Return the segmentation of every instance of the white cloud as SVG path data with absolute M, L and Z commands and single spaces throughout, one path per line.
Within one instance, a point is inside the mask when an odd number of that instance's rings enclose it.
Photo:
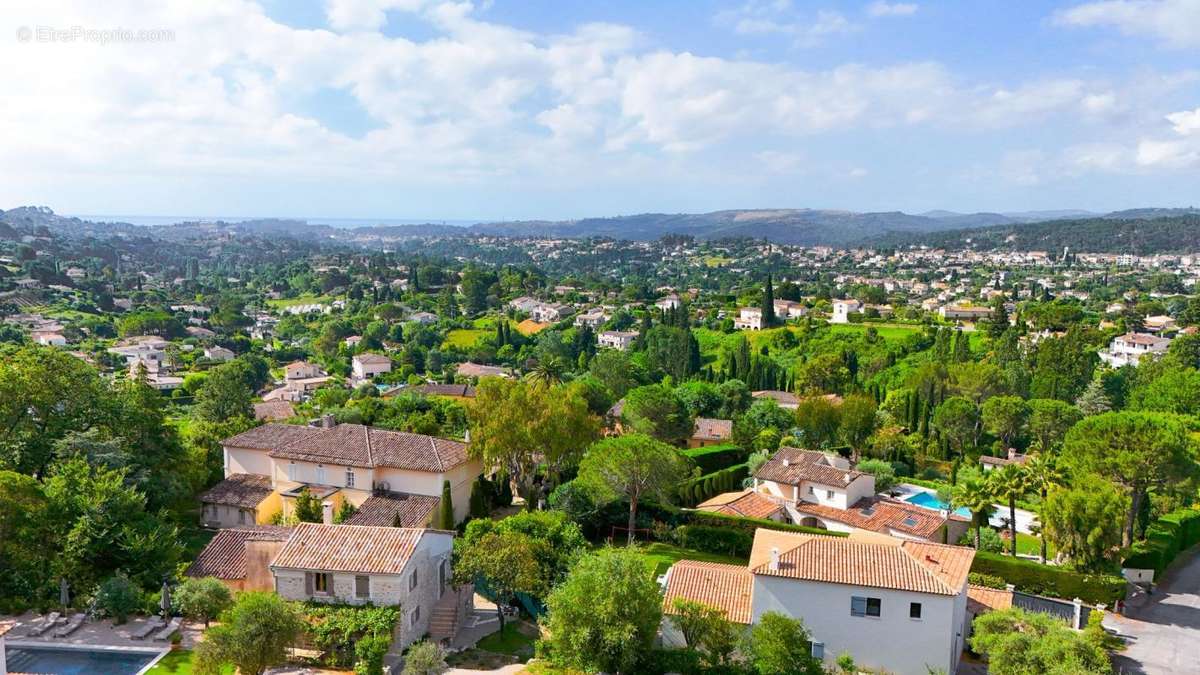
M 1086 3 L 1055 13 L 1053 20 L 1060 25 L 1082 27 L 1106 26 L 1114 28 L 1126 35 L 1153 38 L 1173 48 L 1200 48 L 1200 0 L 1105 0 Z
M 900 2 L 890 3 L 882 0 L 878 0 L 868 5 L 866 9 L 867 14 L 872 17 L 909 16 L 915 14 L 918 9 L 918 5 L 914 3 L 906 3 Z
M 1183 136 L 1200 135 L 1200 106 L 1194 110 L 1177 112 L 1167 115 L 1166 119 L 1172 123 L 1174 131 Z
M 796 47 L 815 47 L 831 36 L 849 34 L 860 28 L 839 12 L 823 9 L 810 16 L 798 13 L 787 0 L 751 0 L 737 8 L 720 12 L 714 18 L 715 24 L 732 30 L 739 35 L 765 35 L 774 34 L 788 37 Z

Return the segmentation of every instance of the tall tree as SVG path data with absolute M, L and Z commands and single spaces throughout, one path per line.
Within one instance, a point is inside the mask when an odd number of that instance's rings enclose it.
M 642 434 L 648 435 L 667 443 L 678 444 L 690 437 L 693 431 L 693 422 L 679 398 L 671 388 L 663 384 L 655 384 L 636 388 L 627 393 L 622 414 L 622 421 L 626 429 Z
M 1009 464 L 990 472 L 988 479 L 992 486 L 997 497 L 1006 502 L 1009 508 L 1009 526 L 1011 549 L 1011 555 L 1017 556 L 1016 501 L 1022 498 L 1030 488 L 1027 476 L 1023 467 L 1018 464 Z
M 995 396 L 984 401 L 981 416 L 982 422 L 987 431 L 1000 439 L 1006 449 L 1014 447 L 1018 439 L 1023 433 L 1029 413 L 1029 406 L 1022 398 L 1015 396 Z
M 1054 542 L 1058 552 L 1080 571 L 1104 572 L 1121 548 L 1122 533 L 1121 522 L 1129 500 L 1114 485 L 1095 475 L 1088 475 L 1078 479 L 1073 487 L 1052 489 L 1043 504 L 1039 516 L 1043 530 L 1043 536 Z
M 774 294 L 772 276 L 768 272 L 763 294 L 761 310 L 763 328 L 769 328 L 777 324 L 777 320 L 774 309 Z
M 1132 545 L 1136 517 L 1150 490 L 1176 483 L 1195 474 L 1196 462 L 1193 443 L 1188 433 L 1188 426 L 1180 416 L 1162 413 L 1132 412 L 1110 412 L 1086 418 L 1074 426 L 1067 434 L 1060 459 L 1064 469 L 1079 474 L 1094 472 L 1124 488 L 1130 498 L 1129 509 L 1125 519 L 1123 545 Z
M 954 488 L 954 503 L 968 509 L 972 515 L 972 523 L 974 530 L 974 545 L 977 551 L 981 549 L 981 534 L 982 528 L 987 527 L 989 519 L 994 508 L 994 501 L 996 497 L 994 487 L 991 482 L 981 477 L 973 477 L 959 482 Z
M 1097 379 L 1089 382 L 1084 390 L 1076 401 L 1076 405 L 1082 415 L 1087 416 L 1098 415 L 1112 410 L 1112 405 L 1101 381 Z
M 236 417 L 253 417 L 253 409 L 251 405 L 251 392 L 246 385 L 242 363 L 230 362 L 211 369 L 196 396 L 196 413 L 199 418 L 211 422 L 223 422 Z
M 1029 458 L 1024 467 L 1030 489 L 1037 491 L 1040 497 L 1040 503 L 1044 504 L 1051 489 L 1063 483 L 1065 478 L 1055 465 L 1053 458 L 1048 452 L 1042 451 Z M 1047 540 L 1043 524 L 1043 531 L 1039 534 L 1040 544 L 1040 560 L 1044 564 L 1047 558 Z
M 813 657 L 811 651 L 812 639 L 801 620 L 773 611 L 766 611 L 746 634 L 741 650 L 746 656 L 752 670 L 759 675 L 824 675 L 825 671 L 820 660 Z
M 521 593 L 540 596 L 546 592 L 543 578 L 539 573 L 539 558 L 547 552 L 547 544 L 525 534 L 514 531 L 494 531 L 464 542 L 457 547 L 454 573 L 459 583 L 471 583 L 481 576 L 496 598 L 497 613 L 502 631 L 504 624 L 503 605 L 508 604 L 516 594 Z
M 675 448 L 645 435 L 629 434 L 603 440 L 593 445 L 581 462 L 577 479 L 598 489 L 599 493 L 613 499 L 629 499 L 629 513 L 627 527 L 627 541 L 633 543 L 637 509 L 640 501 L 646 497 L 668 502 L 678 485 L 688 475 L 688 465 Z
M 854 463 L 858 461 L 869 437 L 874 433 L 877 425 L 876 404 L 870 397 L 862 394 L 853 394 L 846 397 L 839 407 L 839 426 L 838 435 L 841 441 L 851 447 Z
M 1052 399 L 1033 399 L 1028 401 L 1029 413 L 1027 428 L 1034 448 L 1043 453 L 1056 452 L 1067 432 L 1081 417 L 1079 410 L 1069 403 Z
M 490 468 L 504 471 L 515 483 L 529 510 L 536 509 L 539 495 L 534 481 L 540 470 L 555 480 L 565 470 L 575 465 L 585 448 L 599 436 L 600 420 L 589 413 L 586 401 L 578 393 L 562 386 L 548 387 L 523 381 L 500 378 L 483 378 L 477 387 L 475 401 L 467 409 L 471 432 L 470 453 Z
M 952 397 L 947 399 L 936 409 L 932 418 L 932 426 L 945 438 L 960 457 L 965 455 L 967 448 L 977 445 L 980 426 L 979 411 L 975 404 L 966 398 L 958 397 Z

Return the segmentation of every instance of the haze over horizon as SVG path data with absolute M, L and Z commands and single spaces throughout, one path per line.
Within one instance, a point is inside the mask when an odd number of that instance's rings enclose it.
M 591 3 L 411 0 L 240 0 L 213 7 L 179 1 L 148 8 L 131 0 L 94 5 L 21 1 L 6 7 L 0 59 L 37 65 L 0 73 L 6 97 L 0 112 L 0 205 L 46 204 L 61 214 L 237 213 L 246 218 L 308 213 L 337 214 L 299 218 L 429 222 L 575 219 L 651 212 L 698 213 L 734 208 L 830 208 L 860 211 L 1005 212 L 1080 208 L 1095 212 L 1195 204 L 1200 167 L 1200 1 L 1184 0 L 1033 3 L 739 0 Z M 70 37 L 76 25 L 101 37 Z M 104 34 L 117 27 L 150 37 Z

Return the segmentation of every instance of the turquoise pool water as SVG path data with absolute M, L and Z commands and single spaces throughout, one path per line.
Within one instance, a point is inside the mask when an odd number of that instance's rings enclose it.
M 926 492 L 919 492 L 904 500 L 910 503 L 926 508 L 934 510 L 942 510 L 946 509 L 948 505 L 940 500 L 935 494 Z M 971 515 L 968 509 L 961 507 L 954 511 L 955 514 L 969 519 Z
M 151 663 L 157 656 L 158 652 L 124 651 L 97 651 L 82 649 L 64 649 L 38 646 L 34 647 L 10 647 L 6 650 L 8 671 L 56 675 L 78 675 L 102 673 L 108 675 L 134 675 Z

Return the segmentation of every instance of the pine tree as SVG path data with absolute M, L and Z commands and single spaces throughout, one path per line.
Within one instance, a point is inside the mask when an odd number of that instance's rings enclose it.
M 1082 414 L 1086 416 L 1097 415 L 1111 410 L 1111 403 L 1100 380 L 1095 379 L 1088 383 L 1086 388 L 1076 401 L 1076 405 Z
M 957 329 L 955 333 L 954 350 L 954 361 L 958 363 L 963 363 L 971 361 L 971 355 L 969 341 L 969 337 L 962 329 Z

